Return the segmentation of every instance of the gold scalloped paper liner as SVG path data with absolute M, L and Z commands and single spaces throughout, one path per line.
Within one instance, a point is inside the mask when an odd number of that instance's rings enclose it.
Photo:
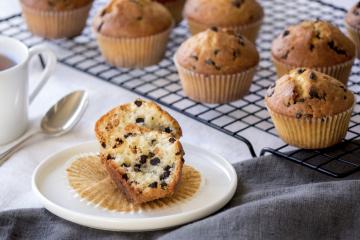
M 247 39 L 253 43 L 255 43 L 262 24 L 263 22 L 263 16 L 261 19 L 253 23 L 244 25 L 242 26 L 238 26 L 224 27 L 222 28 L 232 30 L 235 32 L 237 32 L 241 34 L 247 38 Z M 211 26 L 199 23 L 192 20 L 188 18 L 187 21 L 189 29 L 192 35 L 194 35 L 207 29 L 211 27 Z
M 327 67 L 310 67 L 315 70 L 331 76 L 340 81 L 345 85 L 347 84 L 351 71 L 355 57 L 354 58 L 346 62 L 339 64 Z M 302 66 L 298 66 L 286 64 L 279 61 L 273 57 L 272 56 L 272 60 L 274 65 L 276 69 L 278 79 L 279 78 L 286 74 L 293 69 L 300 67 L 304 67 Z
M 112 181 L 100 159 L 97 155 L 78 155 L 67 170 L 67 175 L 69 184 L 72 188 L 81 198 L 86 200 L 96 206 L 101 207 L 110 211 L 123 212 L 127 212 L 150 211 L 169 207 L 187 200 L 191 198 L 199 189 L 201 181 L 201 174 L 195 169 L 188 165 L 184 165 L 182 173 L 182 177 L 176 191 L 173 196 L 138 205 L 130 203 Z
M 281 139 L 288 144 L 301 148 L 308 149 L 320 149 L 332 146 L 340 142 L 346 135 L 352 113 L 353 106 L 348 110 L 338 114 L 321 119 L 322 118 L 302 119 L 298 119 L 279 114 L 267 107 L 275 127 Z
M 85 27 L 87 18 L 92 5 L 91 3 L 83 7 L 77 9 L 64 11 L 44 11 L 33 9 L 29 7 L 24 4 L 21 4 L 22 9 L 22 13 L 25 19 L 26 24 L 30 32 L 42 37 L 53 39 L 68 37 L 73 37 L 79 35 Z

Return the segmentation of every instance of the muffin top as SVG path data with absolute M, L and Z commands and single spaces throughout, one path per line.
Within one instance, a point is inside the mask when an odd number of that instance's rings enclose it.
M 21 0 L 22 3 L 29 7 L 40 10 L 49 11 L 63 11 L 75 9 L 80 8 L 89 4 L 94 0 Z
M 108 5 L 103 8 L 95 18 L 94 25 L 96 31 L 106 36 L 113 37 L 142 37 L 160 33 L 170 28 L 173 23 L 172 17 L 168 10 L 162 4 L 148 0 L 112 0 Z
M 221 27 L 242 25 L 252 23 L 262 19 L 263 15 L 263 10 L 261 5 L 254 0 L 188 0 L 185 6 L 184 15 L 188 18 L 199 23 L 205 24 L 211 26 L 217 26 Z
M 346 18 L 346 22 L 352 27 L 360 29 L 360 1 L 350 9 L 346 15 L 345 20 Z
M 290 73 L 283 76 L 272 86 L 268 90 L 265 99 L 266 104 L 271 110 L 289 117 L 294 117 L 299 119 L 314 118 L 312 117 L 320 118 L 337 114 L 345 111 L 351 108 L 354 103 L 354 96 L 352 92 L 347 90 L 345 86 L 339 81 L 327 75 L 310 69 L 302 68 L 298 68 L 290 71 Z
M 355 55 L 355 47 L 352 41 L 346 36 L 336 27 L 325 21 L 304 21 L 299 24 L 289 27 L 284 31 L 273 41 L 272 48 L 272 56 L 277 60 L 292 65 L 300 67 L 320 67 L 336 65 L 351 60 Z
M 241 35 L 230 30 L 224 30 L 214 27 L 203 32 L 197 34 L 191 37 L 180 46 L 175 55 L 176 62 L 186 69 L 204 74 L 231 74 L 240 72 L 256 66 L 259 61 L 259 55 L 254 45 Z

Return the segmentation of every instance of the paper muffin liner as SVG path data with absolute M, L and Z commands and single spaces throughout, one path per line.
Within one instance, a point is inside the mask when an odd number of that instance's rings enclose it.
M 256 70 L 256 66 L 248 70 L 239 73 L 233 74 L 211 75 L 198 73 L 188 70 L 184 68 L 174 59 L 175 64 L 178 71 L 179 76 L 184 91 L 187 96 L 196 101 L 208 103 L 227 103 L 241 98 L 247 94 L 250 88 L 252 81 L 254 75 Z
M 354 43 L 356 47 L 357 57 L 359 60 L 360 58 L 360 30 L 350 26 L 351 25 L 345 24 L 350 37 Z
M 132 38 L 126 37 L 122 37 L 116 38 L 103 35 L 94 29 L 95 32 L 100 51 L 107 62 L 114 66 L 121 67 L 131 68 L 136 67 L 142 68 L 143 67 L 154 65 L 161 61 L 164 57 L 168 40 L 173 24 L 168 29 L 160 33 L 149 36 L 143 37 Z
M 331 76 L 340 81 L 345 85 L 347 84 L 351 71 L 352 66 L 355 58 L 343 63 L 331 66 L 325 67 L 310 67 L 313 69 Z M 272 60 L 276 69 L 277 75 L 279 78 L 284 75 L 288 73 L 291 70 L 300 67 L 305 67 L 303 66 L 289 65 L 278 60 L 274 57 L 272 55 Z
M 36 35 L 46 38 L 53 39 L 69 37 L 80 35 L 85 26 L 88 15 L 92 5 L 91 3 L 83 7 L 77 9 L 64 11 L 44 11 L 33 9 L 29 7 L 24 4 L 21 4 L 23 17 L 24 17 L 29 31 Z
M 116 186 L 111 179 L 105 167 L 98 156 L 94 154 L 82 154 L 75 157 L 71 164 L 67 169 L 67 176 L 69 184 L 77 196 L 87 201 L 94 206 L 103 208 L 110 211 L 123 212 L 128 212 L 151 211 L 170 207 L 188 200 L 195 195 L 199 188 L 201 183 L 201 175 L 197 170 L 190 166 L 184 165 L 182 173 L 182 177 L 173 196 L 160 199 L 138 205 L 132 203 L 127 200 L 125 196 Z
M 347 111 L 331 116 L 322 118 L 300 119 L 279 114 L 267 107 L 278 134 L 283 141 L 289 144 L 300 148 L 309 149 L 318 149 L 330 147 L 342 141 L 342 140 L 346 135 L 352 112 L 352 107 Z
M 170 1 L 162 3 L 169 11 L 173 17 L 175 22 L 175 24 L 177 24 L 181 22 L 183 18 L 182 13 L 185 3 L 186 0 L 176 0 L 174 1 Z
M 263 17 L 261 19 L 253 23 L 248 24 L 239 26 L 235 26 L 221 27 L 222 28 L 232 30 L 241 34 L 244 36 L 253 43 L 255 43 L 258 33 L 260 30 L 263 21 Z M 187 19 L 189 29 L 192 35 L 194 35 L 200 32 L 204 31 L 213 26 L 196 22 L 188 18 Z

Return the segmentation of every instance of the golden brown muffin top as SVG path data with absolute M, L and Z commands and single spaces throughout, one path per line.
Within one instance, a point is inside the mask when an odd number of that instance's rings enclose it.
M 168 10 L 162 4 L 148 0 L 112 0 L 108 5 L 103 8 L 95 18 L 94 23 L 95 30 L 106 36 L 113 37 L 142 37 L 160 33 L 170 28 L 173 23 L 172 17 Z
M 320 67 L 336 65 L 351 60 L 355 55 L 355 47 L 352 41 L 346 36 L 336 27 L 325 21 L 303 21 L 300 24 L 288 27 L 284 32 L 273 41 L 272 48 L 272 56 L 277 60 L 292 65 L 300 67 Z
M 186 69 L 204 74 L 227 74 L 238 73 L 256 66 L 259 61 L 259 55 L 254 45 L 241 35 L 229 30 L 224 30 L 214 27 L 203 32 L 197 34 L 191 37 L 180 46 L 175 55 L 176 62 Z
M 352 27 L 355 28 L 360 29 L 360 1 L 350 9 L 346 15 L 345 19 L 347 24 Z
M 22 3 L 29 7 L 40 10 L 49 11 L 62 11 L 71 10 L 83 7 L 91 3 L 94 0 L 21 0 Z
M 290 117 L 294 117 L 299 119 L 314 118 L 321 118 L 334 115 L 345 111 L 349 109 L 353 106 L 355 99 L 353 93 L 347 89 L 341 82 L 327 75 L 310 69 L 302 68 L 298 68 L 291 71 L 290 73 L 283 76 L 272 86 L 268 90 L 265 99 L 267 107 L 276 112 Z
M 188 18 L 199 23 L 205 24 L 211 26 L 225 27 L 230 26 L 235 26 L 247 24 L 256 22 L 262 18 L 264 14 L 261 5 L 254 0 L 188 0 L 185 6 L 184 15 Z

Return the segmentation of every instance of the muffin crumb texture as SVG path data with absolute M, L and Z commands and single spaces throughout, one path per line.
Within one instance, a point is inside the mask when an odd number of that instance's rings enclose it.
M 291 26 L 284 30 L 274 41 L 272 47 L 272 53 L 273 57 L 280 61 L 294 66 L 313 67 L 318 67 L 331 66 L 335 64 L 340 64 L 351 60 L 355 55 L 355 47 L 352 41 L 346 36 L 336 27 L 327 22 L 318 20 L 316 21 L 305 21 L 297 25 Z
M 310 69 L 300 68 L 292 70 L 289 74 L 282 77 L 268 89 L 266 97 L 266 105 L 272 110 L 280 114 L 299 119 L 324 118 L 343 112 L 351 108 L 354 102 L 354 96 L 351 91 L 347 90 L 345 86 L 339 81 L 329 76 Z
M 142 37 L 160 33 L 169 29 L 172 25 L 173 21 L 171 15 L 167 9 L 159 3 L 148 0 L 112 0 L 107 6 L 103 8 L 95 18 L 94 23 L 94 28 L 97 32 L 110 37 Z
M 204 32 L 198 34 L 192 37 L 183 43 L 178 50 L 175 56 L 175 60 L 183 67 L 189 70 L 204 74 L 228 74 L 237 73 L 256 66 L 259 60 L 259 56 L 254 45 L 241 35 L 233 31 L 227 30 L 222 30 L 214 27 Z

